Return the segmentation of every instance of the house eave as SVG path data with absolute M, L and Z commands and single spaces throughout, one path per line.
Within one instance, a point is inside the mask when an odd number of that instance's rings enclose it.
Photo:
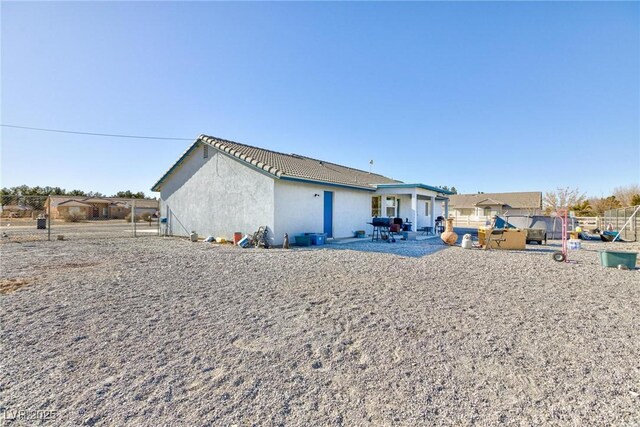
M 377 184 L 376 187 L 379 188 L 388 188 L 386 189 L 393 188 L 418 188 L 422 189 L 436 192 L 445 195 L 450 195 L 455 194 L 447 190 L 440 188 L 420 183 L 410 184 L 402 183 L 397 184 Z
M 161 186 L 165 179 L 173 173 L 182 163 L 197 146 L 200 141 L 200 136 L 195 139 L 193 143 L 187 149 L 178 159 L 156 183 L 151 187 L 151 191 L 157 192 L 161 190 Z
M 371 192 L 375 192 L 375 188 L 344 184 L 340 183 L 336 183 L 325 181 L 315 180 L 284 175 L 280 175 L 278 179 L 285 181 L 301 182 L 303 183 L 335 187 L 366 191 Z

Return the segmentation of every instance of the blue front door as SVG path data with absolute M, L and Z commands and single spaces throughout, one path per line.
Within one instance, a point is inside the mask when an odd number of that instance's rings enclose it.
M 324 191 L 324 228 L 323 232 L 326 233 L 327 237 L 332 237 L 333 221 L 333 192 L 329 191 Z

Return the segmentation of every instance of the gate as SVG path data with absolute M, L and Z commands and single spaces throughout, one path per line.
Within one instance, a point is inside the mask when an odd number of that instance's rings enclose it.
M 634 213 L 638 209 L 638 205 L 633 207 L 619 208 L 606 211 L 603 220 L 603 229 L 606 230 L 610 228 L 615 231 L 619 231 L 627 224 L 624 230 L 620 234 L 620 239 L 627 241 L 637 241 L 639 236 L 638 228 L 640 227 L 640 215 Z

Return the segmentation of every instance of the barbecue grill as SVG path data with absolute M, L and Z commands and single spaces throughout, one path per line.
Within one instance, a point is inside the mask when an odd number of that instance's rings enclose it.
M 374 217 L 371 224 L 375 227 L 389 227 L 391 224 L 391 218 L 388 218 Z
M 374 217 L 370 223 L 373 227 L 372 241 L 382 239 L 388 242 L 392 241 L 390 237 L 390 228 L 392 224 L 393 219 L 391 218 Z

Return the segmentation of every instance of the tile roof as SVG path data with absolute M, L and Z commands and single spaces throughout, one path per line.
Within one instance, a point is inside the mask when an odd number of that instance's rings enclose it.
M 204 135 L 200 135 L 199 140 L 207 143 L 218 149 L 279 177 L 285 176 L 303 179 L 362 187 L 370 187 L 375 188 L 375 184 L 395 183 L 399 181 L 377 174 L 348 167 L 325 161 L 295 154 L 286 154 L 234 142 Z
M 399 183 L 399 181 L 377 174 L 295 154 L 286 154 L 239 143 L 205 135 L 201 135 L 151 189 L 158 192 L 163 181 L 186 157 L 191 151 L 201 143 L 205 143 L 248 165 L 261 170 L 277 178 L 289 178 L 344 185 L 374 190 L 377 184 Z
M 472 208 L 477 206 L 498 205 L 508 206 L 514 209 L 542 209 L 542 192 L 511 192 L 509 193 L 493 193 L 471 194 L 459 194 L 449 196 L 449 206 L 452 208 Z
M 89 203 L 88 203 L 78 200 L 72 199 L 70 199 L 59 203 L 58 206 L 73 207 L 89 207 L 93 206 Z

